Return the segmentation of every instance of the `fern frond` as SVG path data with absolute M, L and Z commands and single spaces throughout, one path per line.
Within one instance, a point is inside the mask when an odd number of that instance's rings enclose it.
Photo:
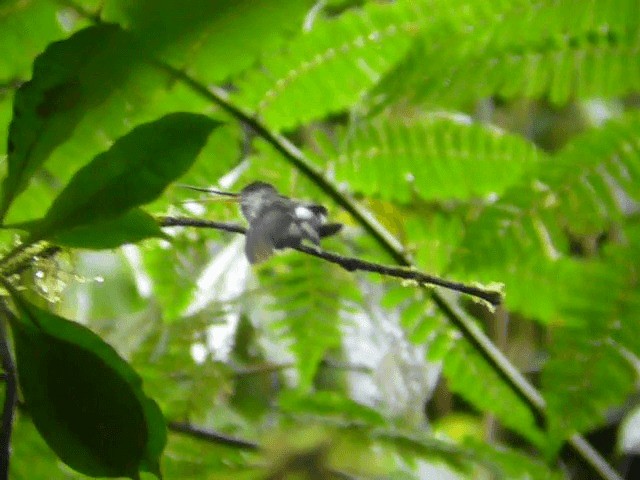
M 545 444 L 545 435 L 536 425 L 535 419 L 528 407 L 503 381 L 478 353 L 471 346 L 465 339 L 461 338 L 449 327 L 443 327 L 435 334 L 429 347 L 430 357 L 434 359 L 442 358 L 443 364 L 443 372 L 447 380 L 449 388 L 460 395 L 481 411 L 494 413 L 501 423 L 519 433 L 536 445 L 541 446 Z
M 496 203 L 486 208 L 475 222 L 470 225 L 453 262 L 454 270 L 466 272 L 482 282 L 499 279 L 506 284 L 508 307 L 548 321 L 554 313 L 553 298 L 565 277 L 570 278 L 581 267 L 570 258 L 572 240 L 586 236 L 597 236 L 608 230 L 613 222 L 620 221 L 629 213 L 632 203 L 640 200 L 640 139 L 637 133 L 640 126 L 640 115 L 634 114 L 578 137 L 552 159 L 539 165 L 539 170 L 529 181 L 512 188 Z M 539 302 L 531 302 L 531 287 L 535 287 Z
M 613 97 L 637 90 L 640 86 L 640 18 L 636 0 L 574 0 L 563 2 L 547 1 L 527 6 L 519 5 L 514 8 L 505 8 L 500 18 L 471 15 L 466 29 L 453 31 L 458 41 L 452 42 L 430 36 L 429 30 L 417 41 L 408 57 L 376 92 L 383 92 L 393 95 L 392 90 L 400 87 L 401 95 L 413 100 L 458 105 L 487 96 L 545 98 L 556 104 L 563 104 L 573 97 Z
M 261 272 L 260 282 L 269 294 L 269 308 L 277 319 L 272 325 L 278 334 L 287 338 L 290 342 L 290 349 L 294 356 L 299 375 L 299 389 L 304 391 L 310 388 L 318 367 L 328 351 L 340 349 L 342 337 L 340 326 L 340 313 L 344 300 L 354 288 L 345 280 L 341 282 L 343 273 L 333 266 L 305 255 L 292 252 L 280 263 L 277 258 L 270 260 L 272 267 Z
M 403 0 L 387 4 L 370 3 L 358 10 L 350 10 L 334 19 L 318 20 L 311 31 L 302 33 L 279 52 L 263 57 L 261 67 L 251 71 L 237 83 L 242 93 L 237 99 L 257 113 L 263 122 L 275 130 L 290 129 L 302 123 L 337 112 L 356 103 L 365 91 L 371 87 L 405 54 L 411 43 L 411 38 L 419 28 L 424 16 L 425 2 Z
M 443 371 L 451 390 L 459 394 L 482 411 L 494 413 L 501 423 L 526 437 L 535 445 L 542 446 L 545 442 L 545 436 L 537 427 L 532 413 L 520 398 L 516 396 L 495 372 L 469 344 L 464 339 L 457 339 L 452 344 L 444 359 Z
M 640 298 L 638 267 L 636 262 L 629 262 L 629 258 L 637 258 L 640 253 L 640 229 L 636 227 L 628 231 L 626 244 L 613 246 L 607 249 L 602 259 L 585 263 L 580 275 L 573 276 L 563 285 L 564 294 L 558 297 L 559 311 L 569 324 L 568 328 L 557 328 L 552 332 L 551 359 L 545 366 L 543 373 L 544 394 L 548 401 L 552 433 L 562 439 L 574 431 L 586 431 L 602 423 L 607 409 L 616 404 L 621 404 L 632 391 L 638 379 L 638 373 L 629 360 L 630 355 L 638 357 L 640 353 L 640 328 L 637 315 Z
M 552 358 L 545 367 L 543 374 L 543 393 L 547 401 L 550 432 L 557 439 L 564 440 L 574 432 L 585 432 L 603 423 L 605 411 L 614 406 L 620 406 L 633 391 L 637 378 L 637 373 L 633 367 L 621 354 L 619 349 L 612 343 L 610 338 L 589 338 L 589 333 L 572 329 L 562 329 L 552 336 L 553 343 Z
M 500 194 L 516 181 L 528 169 L 545 155 L 524 139 L 497 129 L 473 123 L 468 117 L 442 114 L 406 122 L 382 118 L 343 133 L 342 147 L 330 162 L 335 164 L 335 174 L 338 181 L 346 182 L 354 191 L 392 201 L 408 202 L 414 194 L 425 200 L 467 200 L 471 198 Z
M 461 268 L 477 280 L 498 280 L 506 284 L 506 303 L 509 308 L 556 325 L 551 359 L 545 369 L 545 394 L 548 401 L 553 434 L 559 438 L 576 431 L 584 431 L 601 422 L 604 409 L 623 400 L 635 382 L 635 373 L 624 356 L 624 350 L 637 352 L 636 335 L 635 319 L 629 313 L 638 303 L 638 296 L 628 293 L 637 290 L 637 271 L 630 270 L 628 259 L 637 255 L 640 235 L 631 233 L 617 246 L 619 259 L 606 253 L 596 262 L 572 258 L 571 242 L 578 238 L 597 236 L 610 230 L 613 224 L 624 224 L 640 198 L 640 115 L 634 114 L 576 138 L 553 158 L 542 164 L 531 180 L 511 189 L 495 204 L 487 207 L 467 231 L 454 262 L 454 268 Z

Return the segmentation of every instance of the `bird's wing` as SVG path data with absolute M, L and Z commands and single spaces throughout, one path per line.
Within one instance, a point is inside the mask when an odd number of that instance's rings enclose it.
M 264 236 L 252 226 L 247 230 L 245 244 L 245 253 L 250 263 L 255 264 L 265 261 L 273 255 L 274 247 L 270 239 Z
M 252 264 L 259 263 L 268 259 L 273 253 L 275 249 L 298 245 L 300 241 L 300 232 L 292 231 L 292 227 L 298 230 L 293 218 L 286 208 L 276 206 L 262 216 L 255 219 L 250 225 L 246 235 L 245 252 L 249 260 Z

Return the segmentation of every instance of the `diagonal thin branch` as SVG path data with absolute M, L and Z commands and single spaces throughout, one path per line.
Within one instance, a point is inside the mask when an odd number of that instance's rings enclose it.
M 416 282 L 419 284 L 439 286 L 470 295 L 486 301 L 495 307 L 501 303 L 502 295 L 499 291 L 492 290 L 452 281 L 418 271 L 400 267 L 387 266 L 352 257 L 343 256 L 335 253 L 304 245 L 301 245 L 293 249 L 338 265 L 348 271 L 365 271 Z M 194 218 L 182 217 L 160 217 L 161 226 L 185 226 L 209 228 L 245 234 L 247 229 L 239 225 L 221 222 L 217 222 Z
M 245 111 L 234 104 L 224 90 L 208 87 L 184 72 L 160 60 L 153 58 L 149 62 L 173 78 L 183 83 L 207 100 L 217 105 L 260 136 L 282 154 L 284 158 L 310 179 L 338 204 L 352 215 L 376 240 L 381 247 L 401 266 L 412 267 L 411 258 L 407 255 L 399 241 L 366 210 L 360 206 L 350 197 L 344 194 L 317 169 L 313 166 L 304 153 L 286 138 L 271 130 L 251 113 Z M 504 381 L 529 407 L 539 417 L 546 417 L 546 406 L 537 392 L 476 324 L 473 320 L 464 315 L 458 316 L 453 313 L 456 307 L 455 302 L 447 298 L 437 291 L 432 289 L 431 295 L 451 322 L 481 355 Z M 604 479 L 619 480 L 620 476 L 612 468 L 595 450 L 581 447 L 589 446 L 583 438 L 576 435 L 569 440 L 569 445 Z M 101 19 L 84 11 L 82 7 L 69 0 L 57 0 L 94 22 L 100 23 Z
M 193 438 L 217 444 L 248 451 L 258 451 L 262 449 L 258 443 L 223 434 L 212 430 L 185 422 L 170 421 L 167 425 L 169 430 L 181 434 L 189 436 Z M 332 475 L 339 479 L 352 480 L 357 480 L 357 477 L 337 469 L 329 469 Z
M 167 423 L 169 430 L 213 443 L 224 445 L 245 450 L 257 451 L 260 447 L 257 443 L 231 436 L 218 433 L 212 430 L 201 427 L 185 422 L 177 422 L 173 421 Z

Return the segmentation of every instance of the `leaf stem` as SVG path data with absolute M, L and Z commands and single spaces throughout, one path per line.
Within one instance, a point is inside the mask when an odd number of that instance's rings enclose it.
M 191 437 L 215 443 L 245 450 L 256 451 L 260 448 L 257 443 L 230 436 L 226 435 L 185 422 L 178 422 L 172 421 L 167 424 L 169 429 L 174 432 L 191 436 Z
M 248 451 L 258 451 L 262 449 L 258 443 L 219 433 L 218 432 L 185 422 L 171 421 L 167 423 L 169 430 L 201 440 L 220 445 L 224 445 L 230 447 Z M 355 480 L 358 478 L 336 469 L 330 469 L 331 474 L 337 478 L 348 480 Z
M 0 428 L 0 480 L 8 480 L 9 476 L 10 448 L 11 437 L 15 410 L 17 401 L 17 390 L 16 371 L 15 367 L 9 346 L 6 326 L 4 321 L 9 319 L 13 314 L 8 308 L 4 300 L 0 298 L 0 311 L 4 318 L 0 318 L 0 355 L 5 377 L 5 395 Z

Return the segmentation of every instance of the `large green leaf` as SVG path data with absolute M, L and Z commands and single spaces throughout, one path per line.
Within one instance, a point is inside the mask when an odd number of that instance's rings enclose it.
M 98 249 L 111 249 L 126 244 L 135 243 L 148 238 L 165 236 L 155 218 L 141 209 L 135 208 L 123 214 L 110 220 L 102 221 L 62 231 L 51 240 L 59 245 L 75 248 Z
M 32 175 L 43 164 L 54 149 L 69 137 L 80 120 L 93 108 L 103 102 L 124 83 L 134 67 L 142 57 L 143 53 L 119 27 L 111 25 L 101 25 L 82 30 L 66 40 L 51 44 L 35 61 L 32 80 L 22 85 L 15 96 L 13 120 L 10 127 L 8 146 L 8 174 L 3 183 L 2 200 L 0 204 L 0 221 L 4 218 L 14 198 L 25 189 Z
M 94 476 L 139 478 L 139 470 L 149 471 L 159 476 L 159 458 L 166 441 L 166 431 L 163 417 L 156 403 L 143 394 L 140 379 L 127 363 L 107 344 L 85 327 L 38 308 L 16 293 L 11 293 L 20 314 L 12 322 L 19 380 L 26 405 L 38 430 L 58 456 L 71 467 L 83 473 Z
M 112 249 L 128 243 L 134 243 L 148 238 L 165 236 L 162 231 L 159 224 L 155 218 L 139 208 L 135 208 L 122 215 L 110 220 L 100 221 L 59 232 L 50 239 L 54 244 L 75 248 L 98 249 Z M 30 231 L 37 227 L 39 220 L 17 224 L 12 224 L 7 227 Z
M 101 221 L 111 220 L 142 204 L 147 203 L 159 196 L 169 183 L 188 170 L 207 140 L 208 135 L 219 123 L 203 115 L 184 113 L 172 113 L 154 122 L 139 126 L 120 139 L 107 151 L 99 155 L 90 163 L 78 171 L 56 199 L 43 219 L 36 223 L 31 232 L 31 241 L 50 238 L 73 229 Z
M 173 0 L 148 0 L 132 2 L 125 0 L 108 1 L 102 13 L 104 20 L 117 22 L 132 33 L 156 55 L 176 67 L 187 70 L 205 83 L 221 82 L 231 75 L 251 66 L 260 53 L 274 50 L 278 46 L 281 36 L 301 26 L 306 10 L 314 3 L 309 0 L 280 0 L 276 2 L 269 0 L 184 0 L 178 10 Z

